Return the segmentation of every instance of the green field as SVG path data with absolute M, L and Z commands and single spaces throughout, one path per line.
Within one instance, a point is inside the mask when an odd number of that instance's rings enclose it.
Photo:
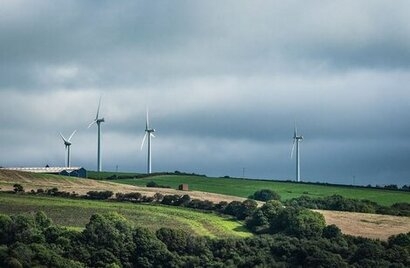
M 379 203 L 381 205 L 391 205 L 400 202 L 410 202 L 410 192 L 396 191 L 372 188 L 341 186 L 312 184 L 259 180 L 224 178 L 213 178 L 197 176 L 177 175 L 163 175 L 159 176 L 154 176 L 146 178 L 130 179 L 118 179 L 114 182 L 140 186 L 146 186 L 147 182 L 153 181 L 160 185 L 167 185 L 173 188 L 177 188 L 179 184 L 185 183 L 189 185 L 189 189 L 193 190 L 223 194 L 242 197 L 247 197 L 256 191 L 262 189 L 270 189 L 278 192 L 283 200 L 306 195 L 316 198 L 338 194 L 347 198 L 360 199 L 365 199 Z
M 97 213 L 116 212 L 122 215 L 136 226 L 140 226 L 148 228 L 154 231 L 162 227 L 167 227 L 185 230 L 197 235 L 213 237 L 246 237 L 251 235 L 242 225 L 241 223 L 230 218 L 217 215 L 214 213 L 209 213 L 178 207 L 170 207 L 161 205 L 124 203 L 109 201 L 96 201 L 80 199 L 72 199 L 44 196 L 12 194 L 8 193 L 0 193 L 0 213 L 5 214 L 34 213 L 38 211 L 44 211 L 56 224 L 71 227 L 83 228 L 88 222 L 92 214 Z

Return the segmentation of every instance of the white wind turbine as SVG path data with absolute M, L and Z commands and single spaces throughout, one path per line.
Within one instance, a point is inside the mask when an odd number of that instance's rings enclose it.
M 104 118 L 99 118 L 99 113 L 101 102 L 101 97 L 100 97 L 96 116 L 94 120 L 89 124 L 88 128 L 89 128 L 95 123 L 97 124 L 98 130 L 98 141 L 97 160 L 97 171 L 100 172 L 101 170 L 101 133 L 100 124 L 103 122 L 105 122 Z
M 154 131 L 155 133 L 155 129 L 149 127 L 149 119 L 148 110 L 147 108 L 146 115 L 146 123 L 145 134 L 143 138 L 141 146 L 141 150 L 143 149 L 144 143 L 146 138 L 148 137 L 147 142 L 148 149 L 147 164 L 147 173 L 150 174 L 151 172 L 151 137 L 155 137 L 153 133 Z
M 299 142 L 303 140 L 303 136 L 298 136 L 297 131 L 296 125 L 295 123 L 294 129 L 293 144 L 291 154 L 291 158 L 293 158 L 293 153 L 296 146 L 296 178 L 297 182 L 300 182 L 300 159 Z
M 76 132 L 76 130 L 74 130 L 71 135 L 70 135 L 68 139 L 65 138 L 61 133 L 60 131 L 60 135 L 63 140 L 65 147 L 65 148 L 67 152 L 67 160 L 66 167 L 70 167 L 70 147 L 72 143 L 71 142 L 72 137 L 73 137 Z

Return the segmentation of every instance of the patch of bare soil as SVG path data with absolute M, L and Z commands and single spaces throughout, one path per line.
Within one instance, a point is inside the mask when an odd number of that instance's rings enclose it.
M 315 210 L 324 215 L 327 225 L 334 224 L 340 228 L 344 234 L 350 234 L 350 235 L 366 237 L 376 239 L 387 240 L 388 236 L 410 232 L 410 217 L 405 217 L 386 215 L 363 213 L 335 211 L 320 210 Z

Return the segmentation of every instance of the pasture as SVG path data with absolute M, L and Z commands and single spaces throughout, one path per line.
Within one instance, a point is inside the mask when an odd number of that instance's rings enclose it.
M 81 199 L 71 199 L 55 197 L 24 194 L 13 194 L 0 192 L 0 213 L 10 215 L 24 213 L 34 213 L 38 211 L 44 211 L 56 224 L 68 227 L 83 228 L 89 221 L 92 214 L 97 213 L 116 212 L 122 215 L 136 226 L 142 226 L 154 231 L 162 227 L 166 227 L 185 230 L 196 235 L 212 237 L 247 237 L 252 235 L 243 226 L 240 222 L 233 220 L 229 217 L 220 216 L 214 213 L 207 213 L 185 208 L 148 204 L 140 204 L 104 201 L 97 201 Z
M 120 183 L 139 186 L 145 186 L 148 182 L 153 181 L 160 185 L 165 185 L 170 186 L 175 189 L 180 184 L 184 183 L 189 185 L 189 190 L 215 193 L 241 197 L 245 198 L 252 194 L 256 191 L 262 189 L 270 189 L 280 194 L 282 200 L 284 200 L 305 195 L 315 198 L 328 196 L 336 194 L 349 198 L 358 199 L 366 199 L 377 203 L 381 205 L 389 206 L 395 203 L 404 202 L 410 203 L 410 192 L 388 190 L 382 189 L 361 187 L 345 186 L 302 183 L 261 180 L 226 178 L 215 178 L 199 176 L 179 175 L 162 175 L 155 176 L 133 179 L 118 179 L 113 181 Z

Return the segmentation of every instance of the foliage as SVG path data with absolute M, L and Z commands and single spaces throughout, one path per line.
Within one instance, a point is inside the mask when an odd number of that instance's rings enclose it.
M 96 200 L 70 199 L 45 195 L 18 195 L 6 193 L 0 193 L 0 213 L 12 215 L 16 213 L 28 213 L 41 209 L 52 219 L 54 223 L 66 226 L 74 227 L 78 230 L 84 228 L 93 214 L 98 213 L 106 213 L 112 211 L 116 211 L 121 213 L 125 217 L 136 225 L 146 227 L 155 232 L 157 230 L 163 227 L 173 226 L 174 228 L 183 229 L 195 235 L 200 235 L 212 237 L 246 237 L 252 234 L 243 227 L 241 223 L 233 220 L 229 217 L 212 212 L 195 210 L 188 207 L 164 206 L 153 203 L 151 204 L 140 204 L 144 200 L 143 196 L 140 201 L 116 202 L 104 202 Z M 224 207 L 226 202 L 214 205 L 211 201 L 201 202 L 204 206 L 219 208 Z M 158 195 L 161 201 L 161 194 Z
M 17 193 L 24 193 L 24 187 L 20 184 L 15 184 L 13 185 L 14 189 L 14 192 Z
M 374 202 L 368 200 L 364 200 L 352 199 L 346 198 L 340 195 L 335 195 L 329 196 L 322 198 L 312 198 L 303 194 L 302 196 L 285 201 L 285 205 L 317 209 L 332 210 L 343 211 L 384 214 L 403 216 L 410 216 L 410 203 L 396 203 L 390 206 L 391 207 L 382 206 Z
M 0 267 L 206 267 L 356 267 L 410 267 L 410 233 L 393 236 L 387 242 L 343 235 L 335 227 L 331 227 L 321 236 L 302 235 L 298 237 L 281 234 L 263 235 L 240 239 L 225 238 L 221 239 L 212 239 L 190 235 L 182 230 L 162 228 L 153 233 L 146 229 L 133 226 L 119 214 L 111 213 L 107 214 L 94 214 L 83 231 L 70 231 L 49 222 L 44 214 L 39 214 L 35 217 L 18 215 L 13 218 L 0 214 Z M 267 210 L 278 209 L 272 215 L 285 217 L 285 210 L 289 222 L 297 220 L 304 222 L 320 221 L 316 216 L 298 208 L 290 209 L 277 206 L 273 202 Z M 27 236 L 27 231 L 40 237 L 36 241 L 18 239 Z M 49 226 L 36 223 L 37 219 L 50 224 Z M 6 243 L 4 237 L 13 238 Z
M 270 219 L 276 217 L 280 210 L 281 211 L 284 207 L 279 201 L 273 200 L 270 201 L 266 202 L 263 206 L 255 210 L 252 216 L 247 218 L 246 222 L 246 226 L 251 230 L 256 233 L 260 234 L 262 233 L 266 233 L 269 231 L 270 223 Z
M 151 181 L 147 183 L 146 186 L 148 187 L 163 188 L 171 188 L 171 186 L 164 185 L 160 185 L 153 181 Z
M 257 203 L 253 200 L 248 199 L 242 202 L 237 201 L 233 201 L 228 204 L 224 210 L 224 213 L 230 215 L 234 216 L 239 220 L 243 220 L 247 217 L 253 214 L 257 207 Z
M 191 190 L 208 192 L 235 196 L 247 198 L 255 192 L 261 189 L 273 189 L 281 196 L 281 200 L 286 200 L 299 197 L 303 194 L 313 198 L 330 196 L 337 194 L 346 198 L 370 200 L 381 205 L 391 205 L 395 203 L 404 202 L 408 203 L 410 193 L 407 191 L 391 190 L 383 188 L 337 185 L 322 183 L 313 183 L 271 180 L 242 179 L 236 178 L 216 178 L 176 174 L 161 175 L 153 173 L 150 177 L 134 179 L 120 179 L 115 182 L 140 186 L 145 186 L 148 182 L 153 180 L 159 184 L 164 184 L 176 188 L 181 184 L 188 184 Z
M 111 191 L 91 191 L 87 192 L 87 198 L 97 200 L 104 200 L 109 198 L 115 194 Z
M 249 196 L 250 199 L 253 199 L 261 201 L 278 200 L 280 200 L 280 195 L 274 191 L 273 191 L 269 189 L 263 189 L 255 192 L 253 195 Z

